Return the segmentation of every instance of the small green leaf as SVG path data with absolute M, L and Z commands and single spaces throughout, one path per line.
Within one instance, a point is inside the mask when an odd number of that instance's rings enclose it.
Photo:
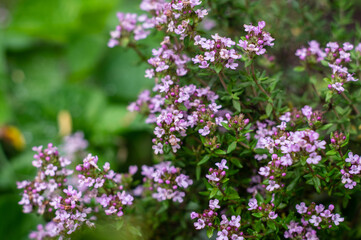
M 239 168 L 243 168 L 243 166 L 238 158 L 232 158 L 230 159 L 233 164 Z
M 296 66 L 296 68 L 295 66 L 293 70 L 297 72 L 303 72 L 305 70 L 304 66 Z
M 269 117 L 271 115 L 273 107 L 272 106 L 269 102 L 266 107 L 266 115 Z
M 321 191 L 321 184 L 320 179 L 316 176 L 314 176 L 313 178 L 313 182 L 316 190 L 319 194 Z
M 233 106 L 239 113 L 241 111 L 241 107 L 240 102 L 236 100 L 232 100 Z
M 218 64 L 216 65 L 215 65 L 214 69 L 218 75 L 222 70 L 223 68 L 223 65 L 222 64 Z
M 207 237 L 210 238 L 213 236 L 214 228 L 209 227 L 207 230 Z
M 332 156 L 337 154 L 337 151 L 335 149 L 331 149 L 333 150 L 330 150 L 327 152 L 326 153 L 327 156 Z
M 208 162 L 209 158 L 210 160 L 210 155 L 205 155 L 207 156 L 204 156 L 200 162 L 199 161 L 197 165 L 199 166 L 207 162 Z
M 326 130 L 334 125 L 332 124 L 334 123 L 329 123 L 325 125 L 320 128 L 320 130 Z
M 226 152 L 224 150 L 218 149 L 215 151 L 216 154 L 221 155 L 226 155 Z
M 210 194 L 210 198 L 213 198 L 216 194 L 217 196 L 218 190 L 219 192 L 218 188 L 214 188 L 211 192 Z
M 276 230 L 276 226 L 274 222 L 275 221 L 267 221 L 267 226 L 271 229 L 275 231 Z
M 196 179 L 199 180 L 201 175 L 201 168 L 202 167 L 198 166 L 196 168 Z
M 230 153 L 235 150 L 237 146 L 237 142 L 235 141 L 233 142 L 229 145 L 227 150 L 227 154 Z
M 258 212 L 256 213 L 252 213 L 252 216 L 259 218 L 260 218 L 264 215 L 263 214 L 262 212 Z

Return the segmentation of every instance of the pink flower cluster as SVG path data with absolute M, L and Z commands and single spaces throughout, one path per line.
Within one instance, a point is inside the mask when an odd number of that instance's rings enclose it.
M 339 93 L 343 92 L 345 90 L 343 87 L 344 83 L 351 81 L 358 81 L 358 79 L 355 79 L 352 74 L 349 73 L 347 68 L 339 65 L 329 63 L 329 67 L 332 69 L 332 83 L 328 85 L 328 87 L 331 91 L 333 89 Z
M 208 174 L 206 175 L 206 179 L 207 177 L 209 183 L 214 185 L 219 186 L 222 181 L 226 176 L 226 172 L 225 169 L 229 169 L 227 165 L 227 161 L 226 159 L 222 159 L 221 162 L 214 164 L 218 167 L 216 168 L 210 168 Z
M 244 25 L 245 30 L 247 33 L 247 35 L 239 41 L 238 46 L 240 46 L 248 55 L 253 56 L 254 52 L 257 55 L 262 55 L 266 53 L 265 45 L 266 46 L 272 46 L 274 45 L 273 40 L 274 42 L 274 38 L 271 37 L 270 33 L 264 31 L 263 29 L 266 25 L 267 24 L 263 21 L 259 21 L 257 26 L 249 25 Z
M 356 186 L 356 181 L 352 180 L 353 177 L 359 175 L 361 170 L 361 161 L 360 156 L 351 152 L 349 152 L 348 155 L 349 156 L 345 159 L 346 165 L 344 169 L 341 169 L 342 178 L 342 183 L 344 184 L 345 188 L 352 189 Z
M 154 68 L 147 69 L 145 77 L 151 79 L 155 77 L 163 77 L 167 75 L 171 75 L 182 76 L 186 75 L 188 71 L 186 67 L 186 63 L 190 61 L 190 59 L 187 55 L 179 53 L 179 46 L 172 44 L 170 40 L 169 36 L 164 38 L 159 49 L 153 49 L 152 51 L 153 57 L 148 60 L 148 63 Z
M 253 198 L 252 197 L 249 201 L 248 206 L 249 207 L 248 210 L 253 212 L 256 213 L 262 213 L 262 215 L 267 217 L 269 219 L 273 220 L 277 218 L 278 216 L 278 215 L 273 209 L 275 205 L 273 203 L 267 204 L 264 203 L 259 205 L 257 199 Z
M 85 154 L 85 150 L 88 146 L 88 142 L 84 137 L 84 133 L 82 132 L 77 132 L 75 133 L 67 136 L 63 138 L 63 143 L 60 147 L 60 151 L 64 153 L 65 157 L 71 161 L 72 161 L 77 157 L 81 157 Z
M 101 170 L 97 164 L 98 158 L 90 154 L 83 160 L 83 164 L 76 165 L 76 170 L 80 173 L 77 175 L 78 179 L 78 185 L 81 190 L 86 190 L 89 195 L 89 199 L 95 198 L 98 203 L 102 206 L 106 215 L 110 215 L 115 214 L 119 217 L 123 215 L 123 210 L 124 206 L 128 205 L 132 205 L 134 199 L 132 195 L 128 194 L 124 189 L 123 182 L 126 182 L 124 178 L 130 177 L 137 172 L 137 167 L 130 167 L 130 174 L 123 175 L 116 173 L 112 170 L 110 170 L 110 164 L 106 162 Z M 105 191 L 105 186 L 107 186 Z
M 214 199 L 209 201 L 209 209 L 204 210 L 203 214 L 201 214 L 194 212 L 191 213 L 191 219 L 195 219 L 197 220 L 194 224 L 195 229 L 198 230 L 204 229 L 205 227 L 209 227 L 218 229 L 217 240 L 229 240 L 227 239 L 236 240 L 244 240 L 243 233 L 239 231 L 240 226 L 241 216 L 237 216 L 233 215 L 230 220 L 224 215 L 221 216 L 222 219 L 220 223 L 216 221 L 218 214 L 216 211 L 220 208 L 218 199 Z
M 297 212 L 302 215 L 301 224 L 303 225 L 299 226 L 296 222 L 292 221 L 288 226 L 288 231 L 284 233 L 285 238 L 298 239 L 301 237 L 306 237 L 306 239 L 318 239 L 316 232 L 312 227 L 316 227 L 318 229 L 328 229 L 338 225 L 345 220 L 337 213 L 335 214 L 331 212 L 334 210 L 334 205 L 330 204 L 327 210 L 323 204 L 316 205 L 314 202 L 308 208 L 304 202 L 299 203 L 301 204 L 296 205 Z M 312 236 L 314 238 L 309 238 Z
M 34 157 L 33 165 L 39 169 L 34 181 L 25 181 L 17 183 L 19 189 L 24 189 L 21 200 L 18 204 L 23 205 L 23 209 L 26 214 L 37 209 L 37 213 L 42 214 L 46 213 L 53 219 L 44 226 L 39 225 L 37 231 L 32 232 L 29 236 L 32 239 L 47 239 L 50 237 L 59 237 L 60 240 L 66 237 L 85 224 L 90 227 L 94 226 L 93 222 L 96 218 L 93 213 L 98 212 L 98 207 L 93 204 L 94 199 L 103 206 L 107 215 L 118 213 L 116 214 L 119 216 L 123 215 L 122 207 L 126 205 L 131 205 L 133 201 L 133 197 L 124 191 L 121 182 L 125 177 L 110 170 L 109 163 L 105 164 L 102 171 L 97 164 L 98 158 L 89 154 L 76 169 L 79 173 L 77 179 L 69 178 L 73 171 L 66 168 L 72 162 L 64 158 L 59 156 L 57 148 L 50 144 L 44 150 L 42 146 L 33 148 L 36 153 Z
M 318 149 L 325 149 L 326 141 L 319 141 L 319 134 L 312 130 L 305 130 L 292 132 L 290 131 L 286 131 L 286 121 L 290 120 L 287 115 L 280 118 L 287 120 L 280 125 L 275 127 L 273 122 L 265 123 L 257 123 L 258 128 L 255 137 L 258 140 L 256 148 L 265 149 L 272 155 L 271 159 L 266 166 L 260 168 L 258 173 L 268 179 L 266 189 L 268 191 L 273 191 L 284 186 L 280 183 L 280 179 L 286 176 L 287 168 L 288 167 L 293 165 L 295 161 L 305 160 L 307 164 L 318 164 L 322 158 L 317 152 Z M 255 156 L 259 161 L 268 156 L 260 155 Z M 303 110 L 303 115 L 311 115 L 310 112 L 306 112 L 304 107 Z
M 307 48 L 303 47 L 297 50 L 295 55 L 299 57 L 300 60 L 310 62 L 318 62 L 322 61 L 326 57 L 326 53 L 320 48 L 320 44 L 317 41 L 313 40 L 308 43 L 309 45 L 309 47 Z
M 165 28 L 167 32 L 175 33 L 175 34 L 179 35 L 181 40 L 182 40 L 194 31 L 193 28 L 194 24 L 199 22 L 208 14 L 207 10 L 201 8 L 195 9 L 203 2 L 199 0 L 173 0 L 169 3 L 164 1 L 155 1 L 145 0 L 141 5 L 141 9 L 148 11 L 154 16 L 152 19 L 157 29 Z M 189 20 L 192 19 L 192 22 Z
M 119 12 L 117 15 L 119 21 L 119 25 L 117 26 L 115 30 L 110 32 L 111 38 L 108 43 L 108 47 L 112 48 L 120 44 L 122 39 L 133 39 L 136 41 L 146 38 L 150 33 L 149 29 L 154 28 L 154 24 L 152 20 L 147 17 L 146 15 L 142 15 L 138 16 L 137 14 L 133 13 L 123 13 Z
M 353 74 L 348 73 L 348 69 L 345 65 L 351 61 L 351 55 L 350 51 L 355 47 L 353 45 L 347 42 L 343 43 L 342 47 L 336 42 L 331 42 L 327 43 L 326 47 L 323 51 L 320 47 L 320 44 L 314 40 L 309 43 L 310 48 L 302 48 L 297 50 L 296 54 L 302 61 L 313 62 L 319 62 L 323 60 L 327 60 L 329 66 L 332 70 L 331 82 L 328 86 L 329 89 L 340 93 L 345 90 L 343 86 L 345 82 L 354 81 L 358 81 L 358 79 L 354 79 Z
M 195 128 L 201 136 L 206 136 L 211 135 L 216 131 L 218 126 L 222 126 L 221 123 L 225 121 L 222 116 L 217 116 L 218 110 L 222 106 L 215 104 L 218 97 L 215 93 L 208 88 L 198 88 L 194 85 L 188 85 L 181 87 L 173 82 L 170 76 L 166 76 L 154 87 L 153 91 L 159 93 L 153 97 L 150 96 L 150 92 L 146 90 L 141 94 L 136 102 L 130 104 L 128 108 L 131 111 L 139 111 L 147 107 L 149 115 L 146 121 L 148 123 L 156 123 L 154 133 L 157 137 L 153 139 L 153 147 L 155 154 L 164 154 L 164 147 L 171 148 L 174 153 L 181 147 L 181 138 L 186 137 L 188 128 Z
M 185 196 L 185 190 L 194 183 L 188 176 L 181 173 L 181 169 L 171 166 L 171 162 L 163 162 L 151 167 L 143 165 L 141 174 L 145 177 L 143 178 L 144 186 L 143 192 L 148 190 L 152 192 L 152 197 L 159 201 L 163 201 L 171 199 L 175 202 L 182 203 Z
M 235 70 L 239 64 L 234 62 L 242 57 L 236 50 L 232 48 L 236 43 L 229 38 L 221 37 L 217 34 L 214 35 L 212 35 L 212 39 L 207 39 L 202 37 L 198 35 L 194 37 L 195 45 L 200 47 L 200 49 L 203 53 L 200 55 L 196 55 L 192 60 L 194 64 L 199 64 L 199 68 L 208 68 L 212 65 L 215 66 L 219 65 L 223 69 L 224 67 Z
M 42 146 L 32 148 L 36 152 L 32 165 L 38 169 L 38 173 L 33 181 L 27 181 L 27 180 L 17 183 L 18 189 L 24 189 L 21 201 L 18 203 L 23 206 L 23 213 L 29 213 L 36 210 L 38 214 L 45 214 L 43 213 L 50 210 L 46 200 L 51 199 L 58 194 L 57 192 L 67 184 L 67 176 L 71 175 L 74 172 L 66 168 L 66 166 L 70 165 L 71 161 L 66 158 L 60 157 L 57 148 L 51 144 L 48 144 L 47 149 Z
M 208 10 L 201 8 L 197 7 L 203 3 L 199 0 L 172 0 L 171 2 L 167 2 L 163 0 L 143 0 L 140 6 L 141 9 L 148 12 L 153 16 L 150 18 L 150 22 L 159 30 L 164 29 L 169 33 L 174 33 L 180 36 L 181 41 L 182 40 L 194 31 L 194 25 L 202 21 L 202 19 L 208 14 Z
M 281 121 L 286 123 L 282 123 L 285 127 L 287 122 L 292 127 L 296 126 L 297 124 L 301 124 L 307 121 L 310 127 L 316 126 L 322 123 L 323 119 L 323 113 L 317 110 L 313 110 L 310 106 L 306 105 L 300 110 L 299 110 L 295 108 L 291 112 L 287 112 L 278 119 Z
M 301 226 L 300 224 L 292 220 L 288 226 L 288 230 L 284 234 L 284 238 L 299 239 L 318 239 L 316 230 L 311 227 L 315 227 L 318 229 L 328 229 L 338 225 L 345 220 L 337 213 L 335 214 L 331 212 L 334 210 L 334 205 L 330 204 L 327 210 L 323 204 L 316 205 L 314 202 L 308 208 L 304 202 L 299 203 L 301 204 L 296 205 L 297 212 L 302 215 Z

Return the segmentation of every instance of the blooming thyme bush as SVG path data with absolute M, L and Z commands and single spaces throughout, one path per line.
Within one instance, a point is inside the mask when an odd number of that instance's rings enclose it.
M 83 226 L 96 227 L 97 219 L 107 216 L 116 222 L 124 221 L 124 215 L 141 215 L 147 217 L 145 221 L 155 229 L 153 233 L 142 233 L 152 239 L 200 239 L 213 236 L 217 239 L 310 239 L 339 238 L 348 234 L 351 220 L 342 214 L 349 202 L 360 190 L 361 159 L 357 152 L 357 137 L 355 128 L 359 126 L 360 111 L 354 100 L 358 90 L 350 88 L 358 86 L 359 62 L 361 58 L 361 44 L 327 42 L 324 46 L 312 39 L 293 54 L 301 60 L 294 74 L 307 73 L 314 96 L 301 105 L 290 102 L 288 90 L 280 87 L 280 74 L 264 68 L 260 63 L 265 60 L 272 61 L 271 49 L 278 44 L 266 27 L 272 24 L 261 20 L 256 23 L 240 22 L 240 30 L 233 39 L 214 32 L 200 31 L 200 23 L 208 16 L 207 4 L 199 0 L 164 1 L 160 0 L 143 0 L 140 6 L 145 15 L 118 13 L 119 24 L 111 34 L 108 47 L 131 47 L 149 67 L 143 75 L 154 81 L 154 89 L 142 91 L 136 101 L 129 105 L 128 110 L 142 115 L 153 131 L 152 148 L 154 152 L 154 166 L 131 166 L 128 173 L 117 173 L 110 169 L 109 162 L 98 166 L 98 157 L 89 154 L 79 163 L 74 155 L 79 149 L 82 153 L 88 144 L 79 135 L 67 138 L 63 146 L 65 154 L 63 157 L 51 143 L 47 148 L 36 147 L 33 165 L 39 170 L 34 180 L 19 182 L 18 188 L 23 189 L 21 202 L 25 213 L 35 211 L 46 216 L 50 221 L 30 234 L 31 239 L 71 238 L 71 234 Z M 159 48 L 153 49 L 151 53 L 143 53 L 141 46 L 152 34 L 162 35 L 162 41 Z M 317 86 L 318 80 L 324 80 L 326 85 Z M 166 228 L 175 228 L 170 234 Z

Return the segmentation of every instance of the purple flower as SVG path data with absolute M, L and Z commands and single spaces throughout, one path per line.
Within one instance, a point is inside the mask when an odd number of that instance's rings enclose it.
M 226 159 L 222 159 L 220 163 L 215 163 L 216 166 L 221 170 L 225 169 L 229 169 L 227 165 L 225 164 L 227 164 L 227 160 Z
M 256 199 L 254 198 L 253 198 L 249 200 L 248 206 L 249 206 L 248 210 L 253 210 L 257 208 L 258 207 L 258 203 Z
M 219 200 L 217 199 L 213 200 L 211 200 L 209 201 L 209 205 L 210 209 L 214 210 L 215 208 L 219 208 L 221 207 L 217 204 L 219 204 Z
M 335 214 L 331 217 L 333 218 L 331 218 L 335 225 L 339 225 L 339 223 L 344 221 L 344 218 L 340 217 L 340 215 L 339 214 Z
M 157 144 L 152 146 L 153 151 L 154 149 L 155 154 L 163 154 L 163 145 L 160 143 Z
M 309 164 L 317 164 L 321 161 L 322 157 L 315 152 L 314 152 L 310 154 L 306 161 Z
M 306 213 L 308 208 L 307 208 L 305 203 L 303 202 L 302 202 L 298 205 L 296 205 L 297 212 L 300 214 L 302 214 Z
M 45 175 L 54 176 L 55 176 L 55 172 L 57 171 L 58 167 L 53 165 L 54 164 L 50 164 L 46 167 L 45 174 Z
M 207 136 L 210 132 L 210 130 L 208 126 L 206 126 L 202 129 L 199 129 L 198 132 L 203 136 Z
M 310 223 L 317 227 L 319 224 L 320 222 L 321 224 L 322 219 L 321 217 L 314 215 L 313 215 L 309 221 Z
M 278 213 L 277 215 L 274 211 L 273 211 L 269 212 L 268 218 L 269 217 L 271 219 L 276 219 L 278 217 Z
M 205 223 L 204 220 L 200 219 L 198 219 L 198 221 L 194 223 L 195 228 L 198 230 L 203 229 L 205 227 Z

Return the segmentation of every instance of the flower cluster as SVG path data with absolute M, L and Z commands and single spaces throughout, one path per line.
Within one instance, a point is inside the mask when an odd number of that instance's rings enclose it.
M 339 93 L 343 92 L 345 89 L 343 88 L 343 84 L 350 81 L 358 81 L 358 79 L 355 79 L 352 74 L 349 73 L 347 68 L 339 65 L 333 64 L 329 64 L 329 66 L 332 70 L 332 83 L 328 85 L 328 87 L 331 91 L 333 89 Z
M 278 216 L 278 214 L 272 209 L 276 206 L 272 203 L 268 204 L 263 203 L 259 205 L 257 199 L 253 198 L 252 197 L 249 201 L 248 206 L 248 210 L 253 212 L 257 214 L 258 213 L 259 213 L 263 216 L 267 217 L 269 219 L 273 220 L 277 218 Z
M 258 123 L 257 133 L 255 137 L 258 141 L 256 147 L 262 149 L 267 149 L 270 154 L 272 154 L 271 161 L 268 162 L 267 166 L 261 167 L 258 173 L 268 179 L 266 190 L 273 191 L 283 186 L 278 183 L 280 179 L 286 176 L 287 167 L 291 166 L 297 161 L 304 161 L 308 164 L 318 164 L 322 158 L 317 152 L 318 149 L 325 149 L 326 141 L 319 141 L 319 134 L 312 130 L 307 130 L 291 132 L 285 130 L 286 126 L 286 121 L 277 127 L 271 122 L 267 125 L 273 127 L 269 130 L 266 123 Z M 260 161 L 265 157 L 258 155 L 256 156 Z M 302 112 L 305 116 L 309 114 L 305 111 L 305 107 Z M 291 118 L 286 119 L 287 116 L 282 116 L 283 119 L 288 120 Z
M 163 77 L 169 75 L 183 76 L 187 74 L 188 71 L 186 67 L 186 63 L 190 61 L 190 59 L 187 55 L 179 53 L 179 46 L 171 44 L 169 36 L 164 38 L 159 49 L 153 49 L 152 51 L 153 57 L 148 60 L 148 63 L 154 68 L 147 69 L 145 77 L 151 79 L 154 77 Z
M 299 226 L 297 222 L 292 221 L 288 226 L 288 231 L 284 233 L 285 238 L 298 239 L 301 237 L 306 237 L 306 239 L 318 239 L 317 236 L 316 231 L 311 228 L 313 227 L 317 227 L 317 229 L 329 229 L 340 224 L 342 222 L 345 220 L 337 213 L 335 214 L 331 212 L 334 210 L 334 205 L 330 204 L 327 210 L 323 204 L 316 205 L 314 202 L 308 208 L 304 202 L 299 203 L 301 204 L 296 205 L 297 212 L 302 215 L 301 223 L 302 221 L 302 226 Z
M 84 133 L 82 132 L 77 132 L 73 134 L 65 137 L 64 138 L 63 143 L 60 147 L 61 152 L 63 152 L 66 158 L 72 161 L 78 156 L 81 156 L 85 154 L 85 151 L 88 146 L 88 142 L 84 137 Z
M 303 124 L 304 122 L 308 122 L 309 127 L 315 127 L 320 125 L 323 121 L 323 114 L 322 112 L 317 110 L 313 110 L 310 106 L 306 105 L 300 111 L 296 108 L 293 109 L 292 112 L 287 112 L 278 119 L 283 122 L 285 122 L 281 124 L 281 126 L 286 127 L 286 123 L 290 125 L 292 127 L 294 127 L 299 124 Z
M 150 92 L 146 91 L 141 94 L 136 102 L 129 105 L 129 111 L 140 111 L 144 106 L 148 108 L 149 115 L 146 121 L 148 123 L 156 123 L 154 133 L 157 137 L 153 139 L 153 149 L 156 154 L 163 154 L 165 148 L 171 148 L 174 153 L 181 147 L 181 137 L 186 137 L 188 128 L 195 128 L 201 136 L 205 136 L 210 135 L 216 131 L 218 126 L 222 126 L 221 123 L 225 121 L 222 116 L 217 116 L 217 113 L 221 106 L 216 104 L 218 97 L 215 93 L 208 88 L 198 88 L 194 85 L 188 85 L 181 87 L 172 80 L 169 76 L 162 78 L 160 83 L 155 86 L 153 90 L 160 93 L 150 98 Z
M 182 203 L 185 196 L 185 191 L 193 182 L 188 176 L 181 173 L 181 169 L 171 166 L 171 162 L 163 162 L 151 167 L 143 165 L 141 174 L 145 177 L 143 178 L 144 186 L 144 191 L 148 190 L 152 192 L 152 197 L 159 201 L 163 201 L 171 199 L 175 202 Z
M 309 62 L 313 63 L 322 61 L 326 57 L 326 53 L 320 48 L 320 44 L 317 41 L 313 40 L 308 43 L 309 45 L 309 47 L 307 48 L 303 47 L 297 50 L 295 55 L 299 57 L 300 60 Z
M 342 47 L 336 42 L 331 42 L 327 43 L 326 47 L 323 51 L 320 47 L 320 44 L 314 40 L 309 43 L 309 48 L 301 48 L 296 51 L 296 55 L 303 61 L 310 62 L 310 63 L 319 62 L 323 60 L 327 60 L 328 64 L 332 71 L 331 79 L 328 88 L 335 91 L 339 93 L 343 92 L 345 90 L 343 86 L 345 82 L 354 81 L 358 81 L 358 79 L 354 79 L 353 74 L 348 73 L 348 69 L 345 65 L 351 61 L 351 55 L 350 51 L 355 47 L 353 45 L 347 42 L 343 43 Z
M 215 219 L 218 215 L 217 210 L 218 209 L 220 208 L 219 201 L 218 199 L 214 199 L 209 201 L 209 209 L 205 209 L 203 213 L 204 214 L 195 213 L 197 212 L 192 212 L 190 216 L 192 220 L 196 218 L 196 222 L 194 224 L 195 229 L 200 230 L 206 227 L 212 227 L 214 223 Z
M 206 179 L 207 177 L 209 183 L 214 185 L 219 186 L 222 181 L 226 176 L 226 172 L 225 169 L 229 169 L 227 165 L 227 161 L 226 159 L 222 159 L 220 163 L 216 163 L 217 168 L 210 168 L 208 174 L 206 175 Z
M 25 213 L 31 212 L 37 208 L 37 213 L 42 214 L 51 214 L 54 216 L 51 222 L 46 225 L 45 229 L 40 225 L 37 231 L 31 233 L 29 237 L 33 239 L 43 239 L 48 237 L 63 236 L 69 235 L 82 225 L 85 224 L 92 227 L 94 218 L 91 214 L 94 210 L 90 207 L 86 206 L 83 193 L 69 185 L 67 176 L 71 175 L 73 171 L 65 168 L 72 163 L 67 159 L 59 156 L 58 149 L 51 144 L 49 144 L 44 150 L 42 146 L 33 148 L 36 153 L 34 156 L 33 166 L 39 169 L 35 180 L 31 182 L 25 181 L 18 183 L 18 188 L 24 189 L 22 200 L 18 203 L 22 205 Z
M 271 37 L 270 33 L 264 31 L 263 29 L 266 25 L 267 24 L 263 21 L 259 21 L 257 26 L 249 25 L 244 25 L 245 30 L 248 34 L 240 40 L 238 46 L 239 46 L 248 54 L 252 57 L 254 54 L 258 55 L 262 55 L 266 53 L 265 45 L 266 46 L 272 46 L 274 45 L 273 40 L 274 42 L 274 38 Z
M 44 226 L 39 225 L 37 231 L 32 232 L 29 236 L 32 239 L 46 239 L 50 237 L 67 237 L 81 226 L 85 224 L 90 227 L 94 226 L 93 222 L 96 218 L 94 213 L 98 212 L 98 208 L 93 203 L 95 199 L 104 209 L 107 215 L 114 214 L 123 216 L 123 207 L 126 205 L 132 205 L 133 197 L 124 191 L 122 183 L 136 171 L 132 170 L 129 174 L 122 175 L 114 173 L 110 168 L 109 163 L 105 164 L 102 171 L 97 164 L 98 158 L 89 154 L 83 161 L 83 163 L 76 166 L 76 170 L 78 171 L 77 180 L 69 177 L 74 171 L 66 168 L 72 163 L 67 159 L 59 156 L 57 148 L 50 144 L 44 149 L 42 146 L 33 148 L 35 152 L 33 164 L 39 170 L 33 182 L 28 181 L 18 182 L 18 188 L 24 189 L 21 200 L 18 204 L 23 205 L 23 209 L 26 214 L 37 209 L 37 213 L 51 215 L 51 221 Z
M 200 47 L 200 48 L 203 53 L 195 56 L 192 60 L 194 64 L 199 64 L 199 68 L 204 68 L 202 69 L 209 68 L 211 64 L 214 68 L 218 67 L 231 69 L 235 70 L 239 64 L 234 62 L 242 57 L 236 50 L 232 48 L 236 43 L 229 38 L 221 37 L 217 34 L 214 35 L 212 35 L 212 39 L 208 39 L 204 38 L 199 35 L 195 36 L 194 41 L 195 41 L 195 45 Z
M 209 201 L 209 209 L 204 210 L 203 214 L 201 214 L 194 212 L 191 213 L 191 219 L 195 219 L 197 220 L 194 224 L 195 229 L 198 230 L 204 229 L 206 227 L 211 228 L 218 229 L 217 240 L 225 240 L 229 239 L 234 240 L 244 240 L 243 233 L 239 230 L 240 226 L 241 216 L 237 215 L 238 216 L 232 215 L 230 221 L 225 214 L 221 216 L 221 221 L 216 221 L 218 214 L 216 211 L 220 208 L 218 199 L 214 199 Z
M 86 192 L 89 200 L 95 198 L 98 203 L 104 208 L 104 212 L 108 215 L 116 214 L 119 217 L 123 215 L 123 210 L 124 206 L 128 205 L 132 205 L 134 199 L 133 196 L 128 193 L 124 190 L 123 182 L 126 182 L 124 178 L 129 177 L 136 173 L 137 169 L 130 168 L 130 173 L 125 176 L 114 172 L 113 170 L 110 170 L 110 164 L 106 162 L 101 170 L 97 164 L 98 160 L 98 156 L 92 156 L 90 153 L 83 161 L 83 163 L 76 166 L 76 170 L 79 172 L 78 177 L 78 184 L 79 188 Z M 104 188 L 106 185 L 106 191 Z
M 17 183 L 18 189 L 24 189 L 21 200 L 18 204 L 23 205 L 23 213 L 29 213 L 36 210 L 38 214 L 43 214 L 51 208 L 47 199 L 51 199 L 57 195 L 57 191 L 63 188 L 67 183 L 67 176 L 71 175 L 74 172 L 66 168 L 66 166 L 70 165 L 71 161 L 66 158 L 59 156 L 58 149 L 51 144 L 48 144 L 47 149 L 42 146 L 32 148 L 36 152 L 32 165 L 38 169 L 38 173 L 33 181 L 27 181 L 27 180 Z
M 141 4 L 141 8 L 146 11 L 149 11 L 153 16 L 152 20 L 158 30 L 165 29 L 167 33 L 174 33 L 179 36 L 181 40 L 194 32 L 194 26 L 199 22 L 207 15 L 208 15 L 208 11 L 202 8 L 195 9 L 203 2 L 199 0 L 172 0 L 170 3 L 162 1 L 152 1 L 146 0 Z
M 347 138 L 344 133 L 336 131 L 336 132 L 331 133 L 331 146 L 336 150 L 342 149 L 341 148 L 346 142 Z
M 152 20 L 147 17 L 146 15 L 142 15 L 138 16 L 137 14 L 133 13 L 122 13 L 120 11 L 117 15 L 119 21 L 119 25 L 117 26 L 115 30 L 110 32 L 111 38 L 108 43 L 108 47 L 112 48 L 120 44 L 122 40 L 126 40 L 126 44 L 130 39 L 134 39 L 136 41 L 146 38 L 150 33 L 149 29 L 154 28 L 154 24 Z
M 357 182 L 351 179 L 354 177 L 355 177 L 360 174 L 361 168 L 361 161 L 360 156 L 351 152 L 349 152 L 348 155 L 349 156 L 345 159 L 346 165 L 344 169 L 341 169 L 342 179 L 342 183 L 344 184 L 345 188 L 352 189 L 356 186 Z

